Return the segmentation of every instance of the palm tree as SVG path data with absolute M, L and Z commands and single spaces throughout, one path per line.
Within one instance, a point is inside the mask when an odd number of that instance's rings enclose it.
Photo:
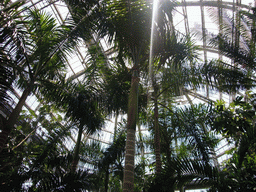
M 101 92 L 89 85 L 81 85 L 81 83 L 76 83 L 71 80 L 66 80 L 65 75 L 59 81 L 53 82 L 46 79 L 44 82 L 45 87 L 41 89 L 41 94 L 45 95 L 44 96 L 44 100 L 52 104 L 55 108 L 60 109 L 66 114 L 66 120 L 74 123 L 78 128 L 78 132 L 74 153 L 71 172 L 75 172 L 79 161 L 79 154 L 81 146 L 82 135 L 85 131 L 88 135 L 94 133 L 102 128 L 104 123 L 105 116 L 104 95 L 101 95 Z
M 20 8 L 23 3 L 22 2 L 18 2 L 11 4 L 11 2 L 9 1 L 1 1 L 0 8 L 1 6 L 0 19 L 1 24 L 0 33 L 0 61 L 1 65 L 0 70 L 0 105 L 3 110 L 4 108 L 8 109 L 7 102 L 12 100 L 11 99 L 8 95 L 6 91 L 12 91 L 12 84 L 14 80 L 14 74 L 12 69 L 15 65 L 15 62 L 11 59 L 13 55 L 11 51 L 6 51 L 6 44 L 12 46 L 12 44 L 8 43 L 9 39 L 10 36 L 14 36 L 15 32 L 15 28 L 17 24 L 12 20 L 20 18 L 19 17 L 19 13 L 21 13 L 17 10 Z M 0 128 L 2 129 L 5 123 L 3 123 L 4 119 L 1 118 Z M 6 110 L 7 115 L 11 111 L 7 110 Z M 22 26 L 22 21 L 21 24 Z
M 154 105 L 154 126 L 155 144 L 156 166 L 156 173 L 160 175 L 161 169 L 160 146 L 160 134 L 158 118 L 159 108 L 159 103 L 160 97 L 164 95 L 165 99 L 171 96 L 176 96 L 181 94 L 180 91 L 182 87 L 189 83 L 192 79 L 174 79 L 179 77 L 177 74 L 181 74 L 180 78 L 186 76 L 181 73 L 186 71 L 182 70 L 190 65 L 188 61 L 192 62 L 191 63 L 197 59 L 196 48 L 193 44 L 189 36 L 183 36 L 177 32 L 175 30 L 173 23 L 173 17 L 172 13 L 176 4 L 175 2 L 167 1 L 159 1 L 157 5 L 159 7 L 154 7 L 157 11 L 157 16 L 152 27 L 152 33 L 153 39 L 151 39 L 151 55 L 150 62 L 152 62 L 149 71 L 149 79 L 151 79 L 151 84 L 153 91 L 152 98 Z M 193 76 L 192 72 L 189 76 Z M 194 66 L 190 66 L 191 68 Z
M 132 75 L 130 92 L 128 102 L 128 113 L 126 154 L 124 180 L 124 191 L 133 191 L 133 177 L 134 163 L 135 141 L 136 120 L 138 103 L 137 101 L 138 97 L 139 73 L 140 67 L 147 57 L 147 51 L 149 46 L 150 34 L 150 15 L 151 13 L 145 1 L 116 1 L 112 2 L 106 1 L 102 1 L 98 10 L 96 19 L 94 19 L 95 31 L 101 37 L 107 36 L 110 43 L 114 42 L 120 58 L 125 58 L 132 62 L 131 71 Z M 71 12 L 79 12 L 76 6 Z M 81 3 L 81 10 L 84 9 L 83 3 Z M 89 16 L 93 17 L 93 12 Z M 95 7 L 94 10 L 97 10 Z
M 50 176 L 49 169 L 47 174 L 45 168 L 47 163 L 48 157 L 50 159 L 59 155 L 60 152 L 65 153 L 65 147 L 63 143 L 65 139 L 70 133 L 71 126 L 68 124 L 64 127 L 55 119 L 51 118 L 52 113 L 52 109 L 49 105 L 45 105 L 38 109 L 39 114 L 31 113 L 21 114 L 19 119 L 22 124 L 12 131 L 12 136 L 10 140 L 8 140 L 8 149 L 4 148 L 1 154 L 0 160 L 1 167 L 0 165 L 1 172 L 0 176 L 1 180 L 0 186 L 8 191 L 21 191 L 22 187 L 30 177 L 35 185 L 47 175 Z M 45 173 L 45 175 L 41 174 L 42 175 L 38 174 L 38 169 L 44 169 Z M 39 133 L 35 131 L 40 130 L 44 130 Z M 19 130 L 22 126 L 22 132 Z M 63 146 L 63 148 L 59 148 L 58 146 Z
M 114 44 L 114 48 L 117 52 L 120 63 L 124 65 L 125 61 L 131 64 L 131 86 L 128 101 L 128 108 L 127 139 L 124 178 L 124 191 L 133 191 L 133 178 L 135 142 L 135 134 L 137 117 L 139 75 L 141 70 L 145 69 L 146 65 L 145 64 L 148 58 L 149 54 L 151 23 L 152 6 L 145 1 L 116 1 L 112 2 L 108 1 L 103 1 L 99 4 L 94 2 L 94 6 L 91 6 L 92 2 L 85 3 L 78 1 L 67 1 L 71 8 L 71 12 L 75 20 L 84 20 L 89 21 L 89 18 L 94 18 L 92 23 L 88 26 L 93 26 L 91 32 L 108 39 L 110 44 Z M 160 52 L 161 46 L 165 44 L 164 37 L 170 35 L 173 29 L 169 22 L 172 18 L 172 2 L 168 1 L 164 1 L 161 7 L 160 6 L 162 16 L 156 21 L 159 29 L 161 29 L 158 35 L 155 35 L 157 41 L 155 52 Z M 162 56 L 163 63 L 169 58 L 168 54 Z M 92 10 L 89 14 L 86 8 L 89 4 L 92 8 Z M 84 18 L 86 14 L 87 19 Z M 168 53 L 172 52 L 170 49 Z
M 66 60 L 65 59 L 65 53 L 71 50 L 76 40 L 67 41 L 68 35 L 67 35 L 70 31 L 70 27 L 58 26 L 55 21 L 49 14 L 35 10 L 31 10 L 27 9 L 23 18 L 26 22 L 22 25 L 18 25 L 20 22 L 19 18 L 14 18 L 12 27 L 16 30 L 11 30 L 11 32 L 7 34 L 5 40 L 2 45 L 4 46 L 3 53 L 11 54 L 16 65 L 11 69 L 14 71 L 17 78 L 16 82 L 19 87 L 23 89 L 23 92 L 19 101 L 9 116 L 4 127 L 2 129 L 1 135 L 0 150 L 2 150 L 8 136 L 15 124 L 22 108 L 28 96 L 33 92 L 43 87 L 42 81 L 45 79 L 54 80 L 58 79 L 58 76 L 63 72 L 61 72 L 65 67 Z M 2 20 L 3 30 L 8 30 L 8 20 Z M 7 15 L 3 14 L 3 18 Z
M 71 172 L 75 172 L 78 163 L 79 157 L 79 151 L 81 143 L 81 137 L 84 130 L 84 126 L 86 125 L 88 135 L 89 134 L 93 134 L 96 130 L 101 128 L 103 123 L 104 118 L 99 108 L 97 98 L 95 94 L 96 93 L 91 92 L 88 90 L 81 90 L 77 93 L 79 94 L 75 93 L 71 97 L 68 106 L 67 116 L 70 116 L 73 120 L 74 121 L 78 121 L 79 125 L 79 129 L 74 154 L 74 155 Z
M 99 167 L 101 171 L 104 171 L 105 175 L 104 184 L 105 192 L 109 191 L 108 190 L 109 178 L 110 173 L 111 175 L 110 169 L 109 171 L 111 165 L 113 170 L 114 165 L 117 169 L 120 164 L 118 161 L 118 159 L 119 159 L 123 156 L 125 147 L 125 134 L 121 132 L 120 133 L 117 138 L 105 151 L 103 154 L 105 155 L 99 163 Z
M 158 50 L 155 52 L 153 57 L 156 62 L 154 65 L 154 69 L 152 73 L 153 101 L 154 99 L 154 115 L 155 137 L 155 149 L 157 158 L 156 159 L 156 172 L 160 173 L 161 160 L 160 157 L 160 135 L 158 119 L 158 112 L 160 97 L 163 96 L 164 98 L 171 97 L 180 96 L 182 88 L 189 84 L 195 87 L 199 85 L 199 81 L 193 81 L 194 74 L 193 73 L 193 69 L 189 74 L 189 68 L 192 69 L 195 67 L 190 65 L 188 61 L 191 61 L 191 57 L 195 61 L 197 57 L 196 50 L 197 47 L 193 45 L 189 37 L 179 37 L 178 33 L 173 32 L 167 29 L 166 34 L 163 38 L 162 36 L 163 46 L 163 50 Z M 176 49 L 172 49 L 173 46 Z M 157 31 L 161 31 L 160 29 Z
M 222 136 L 228 139 L 228 141 L 233 143 L 235 147 L 231 147 L 227 152 L 232 155 L 225 163 L 219 175 L 219 179 L 212 188 L 212 191 L 220 190 L 233 191 L 238 190 L 242 190 L 253 191 L 253 187 L 255 184 L 255 179 L 251 179 L 255 177 L 256 163 L 250 160 L 255 158 L 255 142 L 256 144 L 255 135 L 256 128 L 255 125 L 255 105 L 253 104 L 255 100 L 255 94 L 253 93 L 247 92 L 245 97 L 239 96 L 228 106 L 222 101 L 216 102 L 214 111 L 212 113 L 210 120 L 211 121 L 213 130 L 214 130 L 222 134 Z
M 248 90 L 255 87 L 255 83 L 253 71 L 255 71 L 255 8 L 252 8 L 252 12 L 238 11 L 236 19 L 234 22 L 235 26 L 228 22 L 223 24 L 221 33 L 216 36 L 210 38 L 211 46 L 215 48 L 219 49 L 221 54 L 231 59 L 231 64 L 223 60 L 219 61 L 210 61 L 203 69 L 203 74 L 205 74 L 205 80 L 216 87 L 214 88 L 224 92 L 231 93 L 237 93 L 242 90 Z
M 123 57 L 127 57 L 131 58 L 132 64 L 132 69 L 131 67 L 132 74 L 131 85 L 128 102 L 128 112 L 126 148 L 125 159 L 125 163 L 123 185 L 123 191 L 133 191 L 134 185 L 134 166 L 135 144 L 135 135 L 137 119 L 138 107 L 138 96 L 139 74 L 140 68 L 145 60 L 145 56 L 149 45 L 150 21 L 150 9 L 147 8 L 146 2 L 140 1 L 131 1 L 133 2 L 125 1 L 118 1 L 110 4 L 106 4 L 107 10 L 102 13 L 106 16 L 107 20 L 102 23 L 105 28 L 106 26 L 108 33 L 104 34 L 104 30 L 100 29 L 100 35 L 109 35 L 110 39 L 114 37 L 113 41 L 118 44 L 118 54 Z M 115 10 L 120 10 L 121 14 L 113 14 Z M 115 29 L 112 34 L 110 32 Z

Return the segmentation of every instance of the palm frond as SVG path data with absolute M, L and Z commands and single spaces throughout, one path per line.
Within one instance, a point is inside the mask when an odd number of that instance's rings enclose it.
M 243 68 L 248 68 L 252 69 L 255 67 L 254 54 L 251 53 L 250 50 L 247 50 L 234 44 L 227 35 L 221 35 L 221 34 L 217 36 L 213 38 L 212 37 L 211 43 L 216 46 L 218 46 L 218 47 L 222 54 L 233 60 L 235 63 L 239 65 Z
M 118 158 L 122 157 L 123 154 L 125 149 L 125 142 L 126 138 L 125 134 L 121 132 L 117 138 L 113 143 L 112 145 L 107 148 L 103 154 L 104 156 L 102 160 L 100 161 L 99 166 L 99 167 L 103 168 L 107 168 L 105 167 L 115 163 L 116 162 Z
M 216 183 L 219 175 L 218 169 L 210 164 L 204 161 L 192 159 L 185 157 L 177 157 L 171 159 L 173 160 L 163 167 L 163 169 L 161 175 L 157 176 L 154 181 L 151 185 L 148 191 L 155 191 L 157 190 L 165 192 L 170 191 L 174 191 L 179 189 L 182 187 L 184 187 L 195 184 L 198 185 L 203 185 L 209 187 Z
M 221 61 L 215 61 L 213 60 L 203 66 L 201 70 L 202 72 L 202 76 L 208 84 L 212 86 L 213 89 L 217 89 L 228 93 L 234 93 L 240 90 L 249 89 L 253 88 L 255 85 L 255 81 L 250 72 L 242 68 L 235 67 L 225 63 Z
M 216 140 L 214 138 L 210 138 L 210 130 L 204 127 L 207 122 L 208 115 L 208 111 L 207 107 L 200 105 L 197 106 L 195 105 L 191 107 L 186 107 L 183 109 L 178 109 L 174 114 L 173 122 L 173 126 L 178 127 L 185 134 L 185 138 L 187 138 L 188 143 L 197 148 L 198 152 L 202 158 L 204 162 L 209 162 L 211 154 L 212 154 L 215 144 Z

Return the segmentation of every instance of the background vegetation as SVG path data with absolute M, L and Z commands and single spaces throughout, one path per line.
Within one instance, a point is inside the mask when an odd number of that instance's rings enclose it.
M 221 60 L 201 61 L 198 52 L 198 48 L 189 36 L 184 36 L 175 30 L 172 21 L 176 2 L 162 0 L 159 5 L 159 16 L 156 22 L 156 28 L 153 32 L 154 46 L 150 48 L 150 37 L 152 13 L 152 2 L 144 1 L 83 1 L 69 0 L 65 1 L 71 12 L 71 17 L 66 19 L 63 25 L 59 25 L 51 15 L 43 11 L 25 7 L 22 1 L 13 3 L 8 0 L 1 0 L 0 20 L 0 108 L 2 112 L 0 118 L 0 191 L 159 191 L 170 191 L 194 188 L 206 188 L 210 191 L 255 191 L 256 181 L 255 96 L 255 11 L 239 13 L 240 19 L 246 21 L 246 27 L 237 22 L 235 39 L 230 37 L 229 26 L 220 34 L 211 38 L 211 46 L 219 49 L 221 54 L 232 60 L 232 65 Z M 67 56 L 75 51 L 75 47 L 79 41 L 90 42 L 95 33 L 100 38 L 106 37 L 116 53 L 111 59 L 107 57 L 97 41 L 88 47 L 88 63 L 81 80 L 66 78 Z M 192 90 L 198 90 L 206 87 L 233 95 L 234 100 L 228 105 L 222 100 L 193 104 L 188 93 Z M 109 118 L 115 119 L 112 141 L 107 146 L 95 140 L 86 143 L 87 136 L 99 133 Z M 225 152 L 230 157 L 220 165 L 215 150 L 225 138 L 234 147 Z M 37 111 L 23 110 L 27 97 L 32 94 L 36 95 L 41 104 Z M 14 104 L 11 96 L 18 88 L 23 92 L 18 102 Z M 186 105 L 177 105 L 174 99 L 183 95 L 188 101 Z M 148 136 L 143 135 L 140 130 L 146 128 L 150 131 Z M 67 146 L 68 141 L 73 139 L 74 146 Z M 152 67 L 148 66 L 151 51 Z M 128 115 L 119 121 L 117 117 Z M 134 134 L 137 126 L 138 134 Z

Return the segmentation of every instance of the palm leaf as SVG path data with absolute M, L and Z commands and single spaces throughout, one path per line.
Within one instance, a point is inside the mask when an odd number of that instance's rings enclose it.
M 211 155 L 213 151 L 212 150 L 216 144 L 216 139 L 212 138 L 210 138 L 210 130 L 204 130 L 206 129 L 202 126 L 206 123 L 207 123 L 208 113 L 208 108 L 202 105 L 196 105 L 189 107 L 185 107 L 177 110 L 174 114 L 173 122 L 173 126 L 179 128 L 180 132 L 182 132 L 189 144 L 196 147 L 198 151 L 198 152 L 204 161 L 209 162 L 210 158 L 210 154 Z
M 212 61 L 204 65 L 201 70 L 202 72 L 202 76 L 209 85 L 211 85 L 213 89 L 217 89 L 228 93 L 234 93 L 240 90 L 250 89 L 255 86 L 255 81 L 254 79 L 248 71 L 242 68 L 235 67 L 225 63 L 221 61 L 216 61 L 212 60 Z

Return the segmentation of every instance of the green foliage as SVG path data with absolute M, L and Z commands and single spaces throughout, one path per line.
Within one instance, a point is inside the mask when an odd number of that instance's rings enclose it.
M 134 181 L 134 191 L 137 192 L 141 192 L 144 188 L 146 177 L 145 174 L 146 174 L 145 169 L 146 171 L 145 167 L 146 169 L 146 163 L 144 159 L 142 159 L 135 167 L 134 172 L 135 176 Z
M 68 26 L 58 26 L 49 14 L 36 10 L 26 10 L 25 16 L 27 31 L 19 20 L 19 14 L 12 10 L 19 3 L 10 5 L 8 1 L 4 2 L 0 7 L 8 5 L 5 9 L 1 9 L 1 53 L 0 62 L 8 64 L 0 69 L 0 92 L 1 102 L 9 99 L 5 96 L 6 90 L 11 90 L 14 73 L 19 79 L 18 83 L 23 89 L 31 82 L 35 89 L 40 90 L 42 100 L 45 99 L 65 113 L 67 118 L 63 119 L 60 114 L 53 118 L 51 116 L 52 108 L 46 105 L 39 109 L 39 115 L 32 112 L 20 115 L 21 123 L 12 132 L 7 147 L 1 155 L 1 185 L 15 191 L 21 190 L 23 184 L 30 179 L 31 185 L 27 187 L 31 191 L 78 191 L 100 189 L 107 186 L 111 190 L 120 192 L 123 173 L 123 162 L 125 139 L 123 132 L 103 153 L 98 144 L 82 145 L 81 151 L 81 163 L 89 163 L 94 166 L 98 163 L 97 176 L 81 170 L 71 173 L 70 168 L 73 157 L 62 149 L 63 141 L 70 134 L 67 127 L 61 126 L 60 121 L 71 121 L 80 123 L 80 127 L 86 126 L 88 132 L 92 133 L 101 128 L 106 115 L 113 113 L 127 112 L 129 90 L 131 86 L 131 70 L 125 65 L 132 61 L 134 65 L 145 72 L 148 55 L 150 37 L 151 5 L 145 1 L 132 1 L 128 3 L 124 1 L 90 1 L 68 0 L 73 20 Z M 173 191 L 187 184 L 195 179 L 198 184 L 204 183 L 210 185 L 221 191 L 254 190 L 255 182 L 255 102 L 255 96 L 248 94 L 246 99 L 239 97 L 228 107 L 221 101 L 217 104 L 214 112 L 210 113 L 210 109 L 202 105 L 188 107 L 172 110 L 167 114 L 160 108 L 158 117 L 162 137 L 164 166 L 161 175 L 144 178 L 145 172 L 145 162 L 139 163 L 135 168 L 135 191 L 141 191 L 146 180 L 145 190 L 152 191 Z M 198 87 L 205 82 L 218 89 L 229 93 L 254 87 L 255 83 L 247 69 L 255 66 L 254 56 L 245 50 L 239 49 L 231 44 L 225 36 L 218 35 L 213 41 L 218 42 L 222 51 L 230 52 L 225 55 L 233 59 L 241 68 L 234 67 L 218 61 L 213 61 L 204 65 L 201 71 L 192 62 L 196 55 L 196 48 L 190 38 L 176 35 L 173 26 L 165 23 L 172 20 L 173 3 L 169 1 L 161 1 L 160 17 L 165 19 L 157 21 L 157 31 L 154 35 L 157 42 L 154 49 L 155 58 L 154 67 L 158 73 L 155 78 L 161 81 L 161 85 L 155 99 L 169 103 L 169 96 L 178 96 L 182 94 L 182 87 Z M 88 67 L 84 72 L 84 85 L 72 82 L 72 79 L 67 80 L 62 70 L 65 69 L 65 53 L 71 50 L 78 36 L 88 42 L 94 32 L 103 37 L 107 37 L 110 43 L 114 43 L 114 48 L 119 52 L 118 56 L 108 59 L 97 42 L 90 43 Z M 235 141 L 239 149 L 232 151 L 233 156 L 223 171 L 219 173 L 209 162 L 214 148 L 219 141 L 209 128 L 208 121 L 209 116 L 214 130 Z M 144 111 L 147 96 L 143 93 L 139 98 L 139 112 Z M 176 154 L 183 157 L 175 157 L 175 152 L 171 148 L 174 139 L 179 140 L 180 145 L 176 147 Z M 143 92 L 144 88 L 141 83 L 139 90 Z M 15 57 L 15 61 L 7 60 Z M 74 41 L 69 40 L 75 35 Z M 8 19 L 14 16 L 16 20 Z M 151 119 L 147 116 L 145 122 Z M 164 97 L 159 96 L 164 92 Z M 140 117 L 146 114 L 140 113 Z
M 80 151 L 80 163 L 83 164 L 90 164 L 92 167 L 97 168 L 98 168 L 98 162 L 103 156 L 102 150 L 102 146 L 100 142 L 92 140 L 91 142 L 83 143 L 81 144 Z
M 28 180 L 31 179 L 32 184 L 39 182 L 46 182 L 51 181 L 53 176 L 51 171 L 48 168 L 52 166 L 52 169 L 55 170 L 54 166 L 58 166 L 58 161 L 51 159 L 58 159 L 58 155 L 66 153 L 63 148 L 59 152 L 59 146 L 63 145 L 65 138 L 70 135 L 70 127 L 68 126 L 64 127 L 58 122 L 51 118 L 52 112 L 50 106 L 44 105 L 39 110 L 39 114 L 23 112 L 19 119 L 20 124 L 17 128 L 12 130 L 10 139 L 8 141 L 8 147 L 3 149 L 0 157 L 1 181 L 0 185 L 8 191 L 22 191 L 24 188 L 24 184 L 29 183 Z M 22 126 L 22 130 L 18 129 Z M 37 185 L 37 189 L 41 187 Z M 40 174 L 40 169 L 42 174 Z
M 12 60 L 16 65 L 9 66 L 14 72 L 18 81 L 18 85 L 23 88 L 26 88 L 29 84 L 38 88 L 37 86 L 40 81 L 44 79 L 54 79 L 58 73 L 65 68 L 65 52 L 70 50 L 76 39 L 75 38 L 71 41 L 67 41 L 67 33 L 71 29 L 64 26 L 58 26 L 54 18 L 45 12 L 34 9 L 35 10 L 25 8 L 23 14 L 21 23 L 21 16 L 11 17 L 11 24 L 10 26 L 3 24 L 3 31 L 4 41 L 0 43 L 3 48 L 2 53 L 5 54 L 10 55 Z M 9 33 L 5 34 L 5 30 L 9 30 Z M 64 47 L 69 44 L 69 47 Z M 2 21 L 6 23 L 6 20 Z M 37 84 L 33 83 L 37 82 Z
M 239 68 L 235 66 L 232 66 L 221 61 L 216 60 L 212 60 L 211 62 L 205 63 L 201 69 L 202 76 L 205 80 L 213 89 L 217 89 L 220 91 L 230 93 L 235 93 L 240 90 L 250 89 L 251 88 L 255 86 L 255 80 L 254 80 L 249 72 L 243 68 Z
M 129 3 L 122 1 L 110 1 L 106 0 L 108 1 L 103 1 L 104 9 L 100 10 L 103 17 L 101 21 L 99 21 L 98 31 L 101 37 L 107 36 L 110 42 L 114 42 L 117 47 L 119 55 L 132 58 L 132 59 L 135 64 L 139 64 L 139 59 L 142 59 L 143 55 L 148 48 L 150 37 L 151 11 L 148 7 L 148 2 L 144 1 L 131 1 Z
M 195 148 L 198 150 L 192 150 L 191 153 L 195 153 L 194 154 L 202 157 L 204 161 L 209 161 L 214 149 L 218 142 L 218 138 L 212 133 L 211 132 L 208 122 L 208 118 L 209 118 L 208 114 L 211 108 L 205 106 L 201 104 L 197 105 L 193 105 L 190 107 L 184 107 L 176 110 L 172 119 L 172 124 L 173 128 L 177 127 L 179 131 L 180 136 L 186 137 L 185 138 L 185 140 L 187 144 L 191 145 L 193 149 Z
M 149 183 L 147 183 L 145 189 L 149 192 L 157 191 L 166 192 L 173 191 L 179 189 L 192 181 L 193 181 L 199 185 L 201 184 L 210 185 L 215 182 L 218 176 L 218 172 L 217 168 L 214 167 L 206 162 L 198 160 L 186 158 L 187 157 L 182 157 L 178 158 L 172 158 L 172 161 L 165 165 L 162 171 L 161 175 L 156 176 L 148 180 Z
M 13 76 L 12 71 L 5 65 L 7 61 L 6 60 L 3 55 L 1 53 L 0 60 L 0 94 L 0 106 L 2 107 L 6 105 L 6 102 L 11 101 L 12 101 L 11 97 L 9 97 L 8 93 L 7 95 L 7 91 L 11 91 L 13 90 L 12 86 L 13 80 L 14 79 Z M 1 57 L 2 55 L 3 57 Z
M 231 138 L 238 142 L 242 134 L 248 133 L 250 130 L 254 129 L 253 127 L 253 123 L 255 116 L 255 110 L 253 106 L 253 105 L 248 102 L 245 101 L 243 97 L 239 96 L 229 105 L 231 106 L 226 107 L 225 102 L 222 101 L 216 102 L 215 107 L 215 114 L 213 117 L 212 121 L 214 129 L 219 132 L 223 134 L 223 136 L 226 136 Z
M 109 184 L 110 187 L 109 188 L 110 191 L 120 191 L 122 190 L 122 186 L 120 177 L 117 175 L 113 176 L 115 177 L 110 177 Z
M 117 161 L 116 160 L 120 159 L 123 155 L 125 148 L 125 141 L 126 136 L 125 134 L 121 132 L 117 138 L 113 143 L 112 145 L 107 148 L 103 154 L 104 156 L 102 160 L 101 164 L 103 167 L 107 165 L 113 164 Z
M 103 117 L 98 105 L 97 98 L 97 97 L 94 93 L 89 90 L 83 89 L 82 89 L 77 93 L 72 93 L 70 94 L 70 98 L 66 115 L 71 118 L 75 121 L 79 121 L 80 124 L 85 125 L 87 126 L 88 130 L 88 132 L 92 133 L 96 131 L 97 129 L 101 128 L 101 126 L 103 122 Z
M 220 133 L 230 141 L 234 143 L 235 147 L 226 153 L 233 156 L 223 164 L 223 171 L 220 172 L 218 180 L 210 191 L 255 191 L 255 180 L 256 172 L 255 168 L 256 164 L 251 160 L 255 158 L 255 94 L 249 91 L 250 92 L 245 92 L 244 96 L 237 96 L 235 100 L 228 106 L 222 101 L 215 102 L 215 107 L 210 117 L 213 129 Z M 205 71 L 210 76 L 207 80 L 210 84 L 214 84 L 222 90 L 229 93 L 236 92 L 242 89 L 249 90 L 255 87 L 254 73 L 255 69 L 255 8 L 253 8 L 253 13 L 250 12 L 240 11 L 238 16 L 241 16 L 239 22 L 236 22 L 235 30 L 229 26 L 225 28 L 223 34 L 220 34 L 211 40 L 212 45 L 218 47 L 221 53 L 234 61 L 234 66 L 220 61 L 212 63 Z M 235 38 L 230 38 L 231 31 L 235 33 Z M 211 77 L 216 77 L 216 81 L 212 83 Z M 218 71 L 220 72 L 218 76 L 213 75 Z
M 28 190 L 35 191 L 55 191 L 59 190 L 66 191 L 84 191 L 92 189 L 93 185 L 91 180 L 92 174 L 90 174 L 86 171 L 80 170 L 74 173 L 70 172 L 68 168 L 70 166 L 72 159 L 72 155 L 62 156 L 54 156 L 52 157 L 48 156 L 41 162 L 35 166 L 27 173 L 31 176 L 32 186 Z
M 238 167 L 238 158 L 236 154 L 234 154 L 232 158 L 226 162 L 225 161 L 225 166 L 221 172 L 219 174 L 218 181 L 214 183 L 209 191 L 226 191 L 230 192 L 235 191 L 255 191 L 256 182 L 255 178 L 256 170 L 255 162 L 250 161 L 251 158 L 255 159 L 255 154 L 247 155 L 244 160 L 243 163 L 242 167 Z
M 198 67 L 194 66 L 190 66 L 187 61 L 181 62 L 181 60 L 178 67 L 177 65 L 179 64 L 175 63 L 168 63 L 167 67 L 162 68 L 162 72 L 160 72 L 162 78 L 161 81 L 162 89 L 159 91 L 165 96 L 167 100 L 170 95 L 171 97 L 179 96 L 185 93 L 182 92 L 183 88 L 190 87 L 197 88 L 201 86 L 202 86 L 203 82 L 202 80 L 202 76 Z
M 116 70 L 118 71 L 114 71 L 110 73 L 106 76 L 106 82 L 104 85 L 103 89 L 105 93 L 106 98 L 106 105 L 107 103 L 109 109 L 113 109 L 110 111 L 118 111 L 127 112 L 128 102 L 128 98 L 129 92 L 131 85 L 130 80 L 131 82 L 131 74 L 127 69 L 127 68 L 124 69 L 121 68 Z
M 12 84 L 15 78 L 14 73 L 15 72 L 11 69 L 15 66 L 16 63 L 10 58 L 16 56 L 12 54 L 14 50 L 10 49 L 8 51 L 8 46 L 14 49 L 13 46 L 14 46 L 12 42 L 10 41 L 10 37 L 15 36 L 16 33 L 19 26 L 25 23 L 26 22 L 19 22 L 16 20 L 20 18 L 19 14 L 20 12 L 19 8 L 24 4 L 24 2 L 20 2 L 12 3 L 9 1 L 1 1 L 0 4 L 0 59 L 0 106 L 3 107 L 7 105 L 6 102 L 12 101 L 12 100 L 7 93 L 7 91 L 13 91 L 12 88 Z M 0 125 L 1 129 L 3 125 Z
M 99 171 L 102 175 L 103 179 L 105 183 L 105 189 L 109 187 L 109 188 L 114 189 L 119 189 L 120 191 L 120 183 L 123 179 L 123 167 L 122 162 L 124 158 L 126 135 L 124 131 L 120 131 L 118 136 L 109 147 L 104 150 L 102 159 L 99 161 L 98 165 Z M 118 184 L 116 185 L 112 185 L 116 183 Z
M 179 146 L 178 145 L 176 151 L 178 156 L 189 156 L 189 151 L 187 146 L 186 143 L 182 142 Z
M 229 160 L 225 162 L 223 171 L 221 172 L 219 177 L 219 181 L 213 186 L 212 191 L 216 190 L 237 191 L 254 191 L 256 182 L 255 178 L 256 174 L 256 165 L 254 160 L 255 158 L 255 148 L 256 144 L 255 133 L 255 110 L 254 106 L 255 94 L 252 94 L 248 91 L 245 97 L 238 96 L 229 106 L 225 106 L 225 103 L 222 101 L 217 102 L 216 104 L 212 121 L 212 127 L 217 131 L 221 133 L 222 135 L 235 143 L 236 148 L 230 151 L 232 156 Z
M 255 82 L 254 78 L 256 49 L 255 48 L 255 11 L 253 7 L 253 14 L 251 11 L 247 12 L 243 11 L 239 11 L 237 17 L 237 21 L 234 22 L 235 26 L 231 28 L 231 25 L 225 26 L 221 26 L 223 30 L 222 34 L 219 34 L 213 38 L 211 38 L 211 43 L 213 47 L 218 48 L 221 54 L 227 57 L 233 61 L 235 65 L 232 65 L 223 61 L 212 61 L 208 64 L 203 69 L 206 81 L 212 85 L 217 86 L 217 89 L 230 93 L 239 91 L 241 89 L 249 89 L 255 87 Z
M 101 129 L 104 123 L 103 121 L 106 113 L 104 110 L 105 108 L 103 95 L 96 89 L 91 86 L 85 86 L 75 83 L 71 81 L 66 81 L 64 75 L 59 81 L 55 82 L 48 81 L 44 81 L 45 88 L 40 91 L 44 96 L 44 100 L 50 102 L 57 108 L 61 110 L 66 113 L 67 120 L 69 118 L 74 122 L 78 122 L 82 127 L 86 125 L 88 133 L 93 133 L 98 130 Z

